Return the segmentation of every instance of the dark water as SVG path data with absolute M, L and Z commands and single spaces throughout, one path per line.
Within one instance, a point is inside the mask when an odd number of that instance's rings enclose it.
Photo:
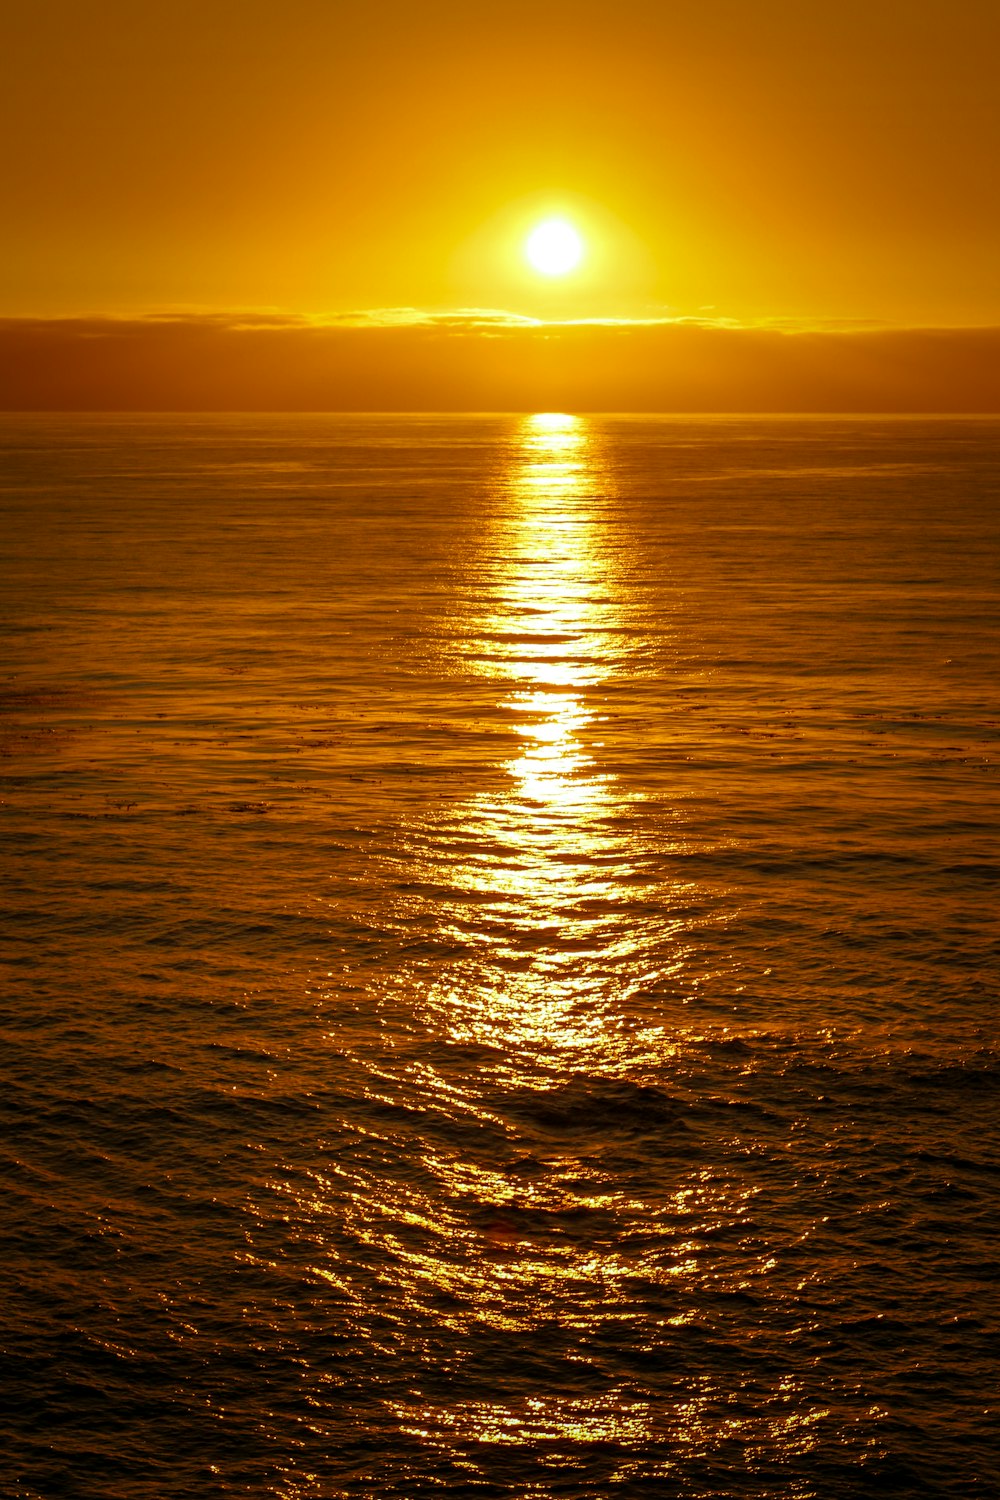
M 996 829 L 999 425 L 997 421 L 239 418 L 3 419 L 4 662 L 6 1252 L 0 1266 L 8 1411 L 0 1490 L 11 1497 L 498 1497 L 997 1496 L 998 1448 Z

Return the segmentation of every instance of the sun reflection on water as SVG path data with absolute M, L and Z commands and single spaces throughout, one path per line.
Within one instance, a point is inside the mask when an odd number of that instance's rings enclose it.
M 516 505 L 512 551 L 517 562 L 511 570 L 497 630 L 513 637 L 507 657 L 499 664 L 520 686 L 504 705 L 520 716 L 518 731 L 525 741 L 524 752 L 510 767 L 524 797 L 552 808 L 571 803 L 578 809 L 591 800 L 599 785 L 579 738 L 594 717 L 581 698 L 582 688 L 595 686 L 609 671 L 601 633 L 604 607 L 594 601 L 600 585 L 600 564 L 593 547 L 593 514 L 597 477 L 587 434 L 580 418 L 542 413 L 527 420 L 519 466 L 513 472 L 511 486 Z
M 442 914 L 466 952 L 432 988 L 428 1001 L 451 1039 L 503 1046 L 510 1067 L 533 1068 L 546 1053 L 611 1072 L 633 1059 L 641 1025 L 623 1027 L 622 997 L 663 972 L 664 941 L 677 926 L 660 903 L 654 903 L 649 849 L 635 843 L 633 832 L 636 799 L 598 761 L 605 683 L 629 672 L 630 635 L 622 626 L 615 572 L 620 554 L 608 514 L 612 480 L 591 425 L 580 417 L 546 412 L 525 418 L 517 433 L 496 531 L 489 609 L 466 647 L 475 671 L 497 689 L 496 711 L 510 726 L 521 747 L 506 763 L 508 789 L 483 794 L 463 807 L 462 825 L 472 847 L 454 854 L 448 870 L 455 896 Z M 645 897 L 643 921 L 634 918 Z
M 722 1384 L 664 1408 L 649 1397 L 662 1389 L 679 1333 L 703 1320 L 703 1298 L 745 1291 L 770 1272 L 764 1249 L 748 1235 L 756 1189 L 702 1171 L 670 1075 L 685 1041 L 668 1023 L 663 994 L 679 992 L 688 962 L 694 885 L 680 879 L 673 856 L 685 842 L 680 820 L 617 767 L 607 743 L 635 744 L 643 644 L 652 637 L 599 428 L 584 418 L 543 413 L 523 419 L 508 439 L 507 462 L 487 500 L 438 665 L 474 742 L 488 746 L 473 771 L 493 755 L 479 789 L 414 811 L 382 865 L 391 898 L 372 911 L 371 926 L 391 959 L 358 981 L 357 1029 L 338 1061 L 352 1138 L 311 1192 L 291 1183 L 309 1245 L 323 1246 L 325 1216 L 336 1248 L 317 1256 L 316 1278 L 349 1308 L 365 1358 L 409 1373 L 381 1398 L 399 1436 L 489 1482 L 499 1452 L 511 1445 L 556 1468 L 601 1450 L 609 1478 L 668 1473 L 668 1453 L 703 1448 L 729 1423 Z M 743 1247 L 724 1273 L 707 1269 L 712 1235 Z M 774 1422 L 740 1417 L 747 1441 Z M 614 715 L 632 714 L 623 733 Z

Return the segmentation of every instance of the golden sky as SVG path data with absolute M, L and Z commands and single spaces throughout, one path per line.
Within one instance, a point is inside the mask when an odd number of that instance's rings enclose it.
M 0 23 L 0 131 L 4 209 L 0 315 L 16 318 L 264 308 L 313 317 L 377 308 L 489 308 L 544 318 L 677 317 L 807 325 L 983 326 L 999 324 L 1000 7 L 995 0 L 686 0 L 465 3 L 431 0 L 7 0 Z M 527 269 L 518 247 L 533 221 L 560 212 L 578 223 L 590 251 L 580 271 L 555 282 Z

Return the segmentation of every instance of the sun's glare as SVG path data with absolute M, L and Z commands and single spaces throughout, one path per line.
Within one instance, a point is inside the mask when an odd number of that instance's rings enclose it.
M 525 255 L 532 267 L 543 274 L 550 276 L 561 276 L 572 270 L 579 264 L 584 252 L 583 241 L 574 226 L 561 218 L 551 218 L 534 227 L 525 243 Z

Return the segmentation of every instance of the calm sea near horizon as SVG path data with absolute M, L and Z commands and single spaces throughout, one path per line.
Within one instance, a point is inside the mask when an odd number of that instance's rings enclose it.
M 642 1497 L 996 1497 L 1000 1492 L 998 1373 L 997 670 L 1000 420 L 981 418 L 638 418 L 537 416 L 2 416 L 0 795 L 5 848 L 2 1339 L 6 1409 L 0 1493 L 85 1500 Z

